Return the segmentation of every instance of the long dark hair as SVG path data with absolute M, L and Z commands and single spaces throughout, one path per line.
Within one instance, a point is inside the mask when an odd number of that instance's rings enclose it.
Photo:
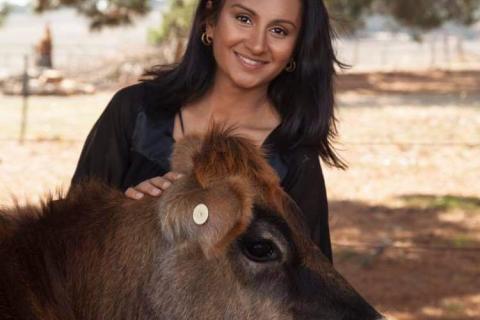
M 287 150 L 301 146 L 313 147 L 327 164 L 344 169 L 346 165 L 335 152 L 333 142 L 337 135 L 336 120 L 334 112 L 334 87 L 335 65 L 344 68 L 343 64 L 337 60 L 331 43 L 335 36 L 330 24 L 330 18 L 322 0 L 302 0 L 303 13 L 301 30 L 294 53 L 296 68 L 292 73 L 282 72 L 269 84 L 268 95 L 274 106 L 281 116 L 282 121 L 277 131 L 280 150 Z M 152 88 L 147 110 L 153 115 L 160 104 L 162 109 L 177 112 L 181 106 L 202 97 L 213 84 L 216 66 L 211 47 L 203 45 L 201 38 L 207 21 L 216 21 L 223 5 L 224 0 L 213 0 L 207 9 L 207 0 L 200 0 L 194 18 L 185 54 L 180 62 L 175 65 L 154 67 L 145 74 L 147 86 Z

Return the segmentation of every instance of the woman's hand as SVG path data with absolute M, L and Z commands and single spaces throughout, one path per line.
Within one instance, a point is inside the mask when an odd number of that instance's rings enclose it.
M 159 196 L 166 189 L 176 180 L 184 176 L 180 173 L 173 172 L 169 172 L 164 175 L 151 178 L 146 180 L 133 187 L 128 188 L 125 192 L 125 195 L 129 198 L 138 200 L 142 198 L 146 194 L 153 196 Z

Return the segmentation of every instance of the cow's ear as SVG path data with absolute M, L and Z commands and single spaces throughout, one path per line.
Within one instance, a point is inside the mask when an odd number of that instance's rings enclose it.
M 210 258 L 222 253 L 229 244 L 247 229 L 252 217 L 253 200 L 254 196 L 251 186 L 244 177 L 233 176 L 209 184 L 208 188 L 203 188 L 193 179 L 183 179 L 174 184 L 162 195 L 160 213 L 163 234 L 168 241 L 198 243 L 206 257 Z
M 199 153 L 202 147 L 203 140 L 202 136 L 198 135 L 190 135 L 176 143 L 172 154 L 171 163 L 171 171 L 187 174 L 193 171 L 193 159 L 195 155 Z

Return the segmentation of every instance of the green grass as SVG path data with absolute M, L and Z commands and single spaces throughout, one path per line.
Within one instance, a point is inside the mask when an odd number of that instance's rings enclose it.
M 474 244 L 475 243 L 475 239 L 473 239 L 470 235 L 466 234 L 457 234 L 451 240 L 453 245 L 458 248 L 463 248 L 468 247 Z
M 432 209 L 446 211 L 458 209 L 470 212 L 480 213 L 480 198 L 472 197 L 466 197 L 450 195 L 437 196 L 431 195 L 409 195 L 400 197 L 403 202 L 408 206 L 413 207 L 424 209 Z
M 443 308 L 444 309 L 447 316 L 452 317 L 457 317 L 465 314 L 464 313 L 465 306 L 463 304 L 456 302 L 446 302 L 448 303 L 444 303 Z

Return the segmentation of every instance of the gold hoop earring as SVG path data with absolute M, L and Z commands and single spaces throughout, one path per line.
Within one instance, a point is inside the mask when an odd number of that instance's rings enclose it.
M 291 59 L 287 65 L 285 69 L 286 70 L 284 71 L 291 72 L 295 71 L 296 67 L 296 63 L 295 60 Z
M 206 46 L 211 46 L 213 41 L 212 38 L 207 35 L 205 31 L 204 33 L 202 33 L 201 39 L 202 43 Z

